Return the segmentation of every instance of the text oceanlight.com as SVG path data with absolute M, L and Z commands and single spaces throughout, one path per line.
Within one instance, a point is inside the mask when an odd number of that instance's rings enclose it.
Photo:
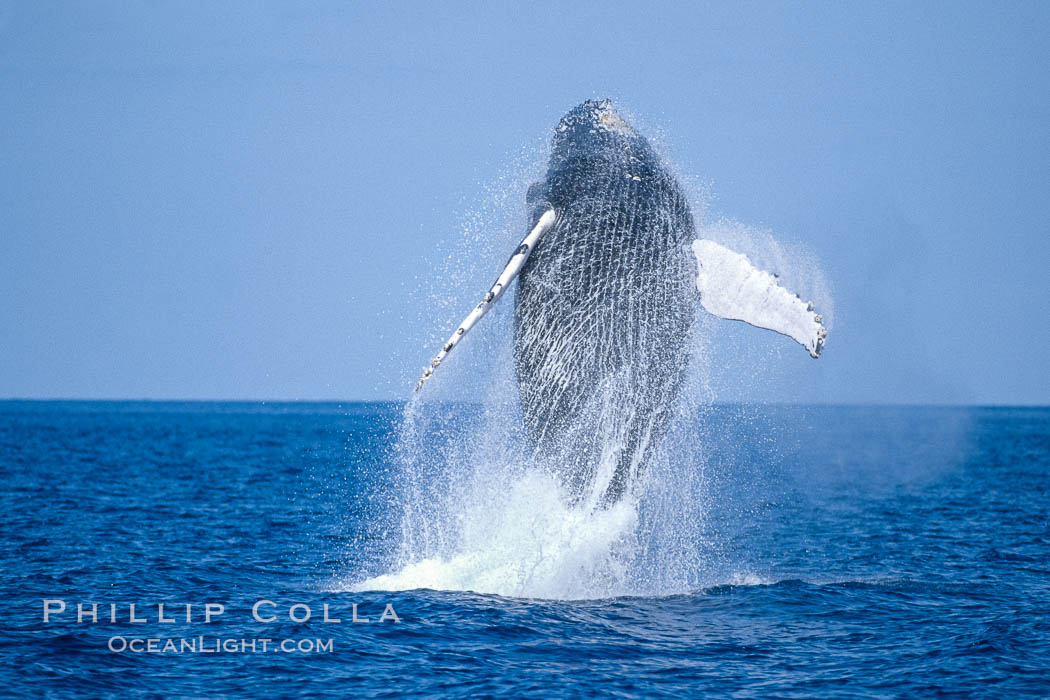
M 190 653 L 264 653 L 268 652 L 289 653 L 332 653 L 334 645 L 333 639 L 314 639 L 308 638 L 294 639 L 248 638 L 207 638 L 202 636 L 190 638 L 160 638 L 126 637 L 118 635 L 109 638 L 107 646 L 110 651 L 117 653 L 147 653 L 162 654 L 173 653 L 177 654 Z

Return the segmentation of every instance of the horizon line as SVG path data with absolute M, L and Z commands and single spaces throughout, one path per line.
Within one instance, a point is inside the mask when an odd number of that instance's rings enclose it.
M 0 397 L 0 403 L 157 403 L 274 404 L 360 404 L 407 403 L 412 398 L 371 398 L 367 399 L 267 398 L 139 398 L 94 397 Z M 1050 408 L 1050 403 L 1017 403 L 995 402 L 984 403 L 922 402 L 846 401 L 768 401 L 756 400 L 748 401 L 732 400 L 716 401 L 710 405 L 751 405 L 796 406 L 859 407 L 919 407 L 942 408 Z M 438 399 L 446 403 L 483 403 L 479 401 L 470 401 L 459 399 Z

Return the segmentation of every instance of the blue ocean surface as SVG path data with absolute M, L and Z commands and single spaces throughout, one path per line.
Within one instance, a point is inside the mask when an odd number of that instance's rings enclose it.
M 404 466 L 406 408 L 401 404 L 70 402 L 0 402 L 3 615 L 0 675 L 4 695 L 99 697 L 146 693 L 166 696 L 505 697 L 1050 697 L 1050 409 L 715 405 L 687 438 L 702 446 L 699 459 L 679 464 L 692 487 L 646 502 L 614 524 L 623 531 L 607 543 L 592 515 L 582 514 L 557 553 L 527 542 L 535 528 L 558 528 L 558 519 L 518 516 L 479 522 L 492 551 L 480 551 L 468 521 L 488 505 L 446 498 L 459 487 L 441 468 L 407 477 Z M 445 407 L 468 425 L 434 430 L 483 440 L 469 425 L 480 408 Z M 400 589 L 420 581 L 451 582 L 469 590 Z M 676 497 L 698 504 L 684 521 L 672 512 Z M 419 515 L 420 505 L 443 499 L 442 508 Z M 513 492 L 515 476 L 492 487 Z

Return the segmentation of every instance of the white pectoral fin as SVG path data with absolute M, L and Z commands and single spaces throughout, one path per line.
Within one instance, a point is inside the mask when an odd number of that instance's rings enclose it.
M 423 373 L 415 388 L 417 392 L 432 375 L 434 371 L 464 336 L 468 333 L 496 302 L 519 273 L 541 237 L 555 224 L 556 216 L 553 209 L 547 209 L 539 219 L 537 223 L 513 253 L 503 271 L 481 301 L 467 316 Z
M 813 311 L 813 304 L 804 301 L 779 285 L 775 276 L 754 267 L 745 255 L 733 251 L 712 241 L 700 239 L 691 244 L 698 263 L 697 287 L 700 293 L 700 303 L 706 311 L 722 318 L 743 321 L 754 326 L 775 331 L 790 337 L 804 346 L 813 358 L 818 358 L 825 345 L 826 331 L 822 324 L 822 317 Z

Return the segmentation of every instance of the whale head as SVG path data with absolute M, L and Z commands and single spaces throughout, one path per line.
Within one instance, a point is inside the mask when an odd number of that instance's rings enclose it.
M 547 174 L 545 180 L 534 185 L 526 198 L 535 221 L 545 207 L 562 208 L 570 201 L 594 194 L 596 185 L 612 171 L 622 172 L 628 177 L 638 172 L 640 164 L 651 162 L 654 157 L 647 140 L 632 127 L 614 108 L 610 99 L 586 100 L 569 111 L 560 121 L 553 134 Z
M 612 152 L 621 153 L 639 146 L 644 140 L 614 109 L 609 99 L 588 100 L 569 111 L 560 121 L 553 135 L 551 161 L 563 163 L 575 159 L 592 157 L 603 152 Z

